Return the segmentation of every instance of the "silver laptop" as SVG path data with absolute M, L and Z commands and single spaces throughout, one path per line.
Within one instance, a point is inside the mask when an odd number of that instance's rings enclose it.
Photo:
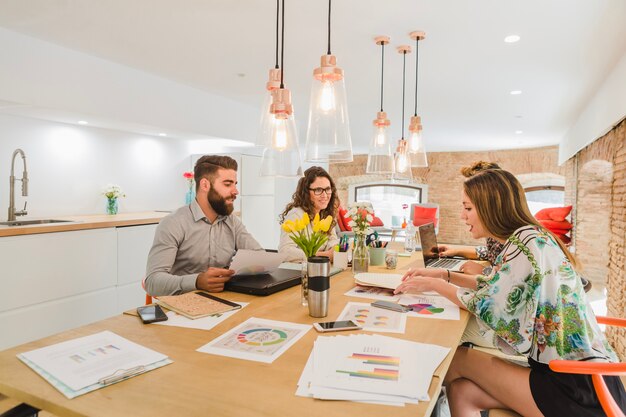
M 450 258 L 440 257 L 438 251 L 438 245 L 434 225 L 432 222 L 419 227 L 419 233 L 424 263 L 427 268 L 442 268 L 454 271 L 460 271 L 460 267 L 467 261 L 461 258 Z

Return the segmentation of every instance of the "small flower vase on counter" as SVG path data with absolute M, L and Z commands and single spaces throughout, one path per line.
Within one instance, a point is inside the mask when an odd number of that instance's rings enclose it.
M 352 270 L 354 275 L 363 272 L 368 272 L 369 262 L 369 256 L 368 249 L 366 243 L 365 235 L 361 234 L 356 234 L 356 242 L 354 246 L 352 258 Z
M 106 209 L 106 213 L 109 215 L 114 215 L 118 213 L 118 199 L 115 197 L 108 197 L 107 200 Z
M 301 273 L 301 306 L 308 306 L 308 264 L 307 257 L 305 254 L 303 257 Z
M 193 189 L 191 187 L 187 192 L 185 198 L 185 204 L 187 205 L 191 204 L 195 197 L 195 194 Z

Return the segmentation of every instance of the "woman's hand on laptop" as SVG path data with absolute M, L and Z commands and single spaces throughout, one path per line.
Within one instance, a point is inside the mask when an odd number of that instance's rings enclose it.
M 459 254 L 457 249 L 446 245 L 438 245 L 438 253 L 440 257 L 451 257 L 458 256 Z
M 461 265 L 459 269 L 462 273 L 471 275 L 475 275 L 482 274 L 483 272 L 484 266 L 476 262 L 472 261 L 466 261 Z
M 213 292 L 220 292 L 224 290 L 224 285 L 231 277 L 235 272 L 235 270 L 210 267 L 206 271 L 198 275 L 196 281 L 196 288 L 202 290 Z

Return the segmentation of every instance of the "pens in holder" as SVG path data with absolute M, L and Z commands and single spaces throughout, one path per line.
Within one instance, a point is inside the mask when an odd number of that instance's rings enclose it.
M 146 371 L 145 366 L 140 365 L 135 367 L 127 369 L 120 369 L 116 371 L 112 374 L 110 376 L 99 379 L 98 382 L 103 385 L 107 385 L 115 383 L 120 381 L 140 374 Z

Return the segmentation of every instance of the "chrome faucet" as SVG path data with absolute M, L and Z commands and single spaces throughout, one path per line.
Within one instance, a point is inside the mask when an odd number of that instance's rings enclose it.
M 22 216 L 27 215 L 26 206 L 27 202 L 25 202 L 23 210 L 16 211 L 15 206 L 15 181 L 18 180 L 22 182 L 22 196 L 28 196 L 28 175 L 26 163 L 26 157 L 24 152 L 18 148 L 13 153 L 12 158 L 10 178 L 10 197 L 8 211 L 8 221 L 14 221 L 17 216 Z M 23 173 L 21 179 L 15 179 L 14 172 L 15 159 L 19 153 L 21 155 L 23 162 Z

